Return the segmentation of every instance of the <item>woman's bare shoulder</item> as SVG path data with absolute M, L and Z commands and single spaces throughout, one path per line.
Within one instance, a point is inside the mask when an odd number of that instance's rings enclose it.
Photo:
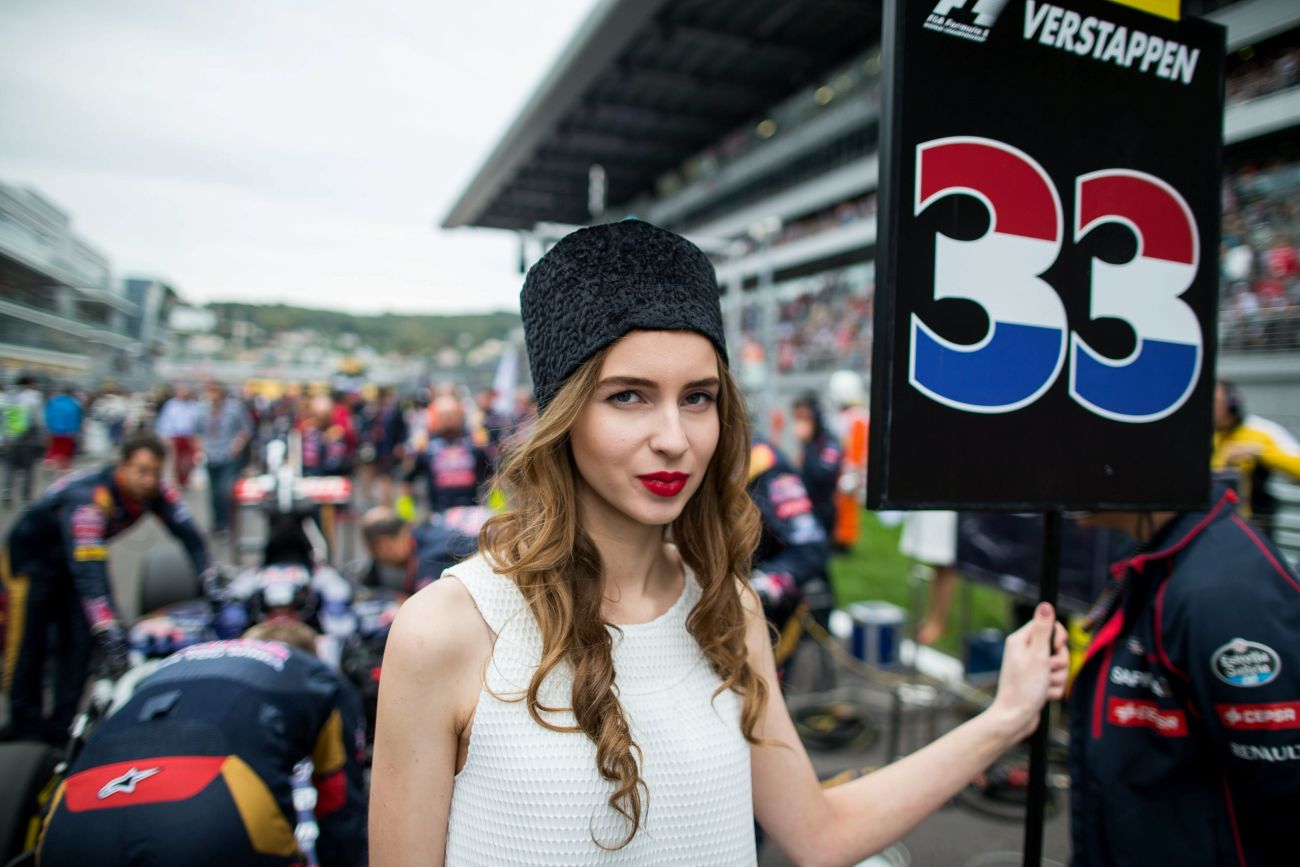
M 385 651 L 385 674 L 391 660 L 412 673 L 431 673 L 451 665 L 481 661 L 485 648 L 489 653 L 492 635 L 466 586 L 451 574 L 430 584 L 410 597 L 401 607 L 389 635 Z

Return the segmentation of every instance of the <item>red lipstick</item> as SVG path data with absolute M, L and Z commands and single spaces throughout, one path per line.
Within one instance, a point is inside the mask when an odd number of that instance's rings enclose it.
M 638 476 L 639 481 L 652 493 L 658 496 L 667 498 L 675 496 L 682 491 L 689 478 L 689 474 L 674 472 L 658 472 Z

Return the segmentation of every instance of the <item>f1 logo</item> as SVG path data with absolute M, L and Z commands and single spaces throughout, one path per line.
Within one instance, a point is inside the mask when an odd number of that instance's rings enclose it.
M 939 0 L 932 14 L 944 16 L 959 23 L 986 28 L 991 28 L 998 18 L 1002 10 L 1007 5 L 1007 0 Z

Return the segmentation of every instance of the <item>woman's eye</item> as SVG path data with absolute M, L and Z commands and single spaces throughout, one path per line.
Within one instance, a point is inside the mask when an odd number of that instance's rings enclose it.
M 711 394 L 707 392 L 697 392 L 689 395 L 685 398 L 685 402 L 688 406 L 699 407 L 707 406 L 715 401 L 715 397 Z
M 616 393 L 606 399 L 610 402 L 619 405 L 630 405 L 639 400 L 639 393 L 629 390 Z

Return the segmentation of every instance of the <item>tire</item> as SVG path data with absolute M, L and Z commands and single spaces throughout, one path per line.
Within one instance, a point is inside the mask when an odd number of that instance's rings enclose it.
M 50 780 L 60 757 L 56 750 L 46 744 L 15 742 L 0 745 L 0 780 L 4 781 L 0 788 L 0 848 L 0 859 L 5 863 L 25 850 L 30 821 L 39 815 L 38 797 L 42 789 Z
M 172 545 L 160 545 L 150 549 L 142 560 L 139 587 L 139 614 L 144 615 L 170 604 L 195 598 L 201 595 L 198 578 L 188 557 L 179 547 Z

